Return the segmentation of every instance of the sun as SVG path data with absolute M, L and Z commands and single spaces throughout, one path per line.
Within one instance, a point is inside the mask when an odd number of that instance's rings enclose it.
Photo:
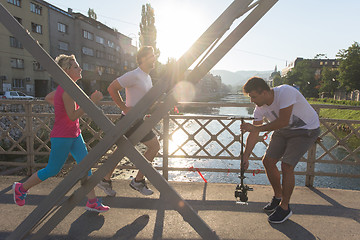
M 170 1 L 161 1 L 161 4 L 155 6 L 156 11 L 155 16 L 156 21 L 155 25 L 157 29 L 157 46 L 160 50 L 160 54 L 159 61 L 163 63 L 167 62 L 168 58 L 172 58 L 179 59 L 192 45 L 197 39 L 206 29 L 204 29 L 204 19 L 201 11 L 197 8 L 195 4 L 192 4 L 188 1 Z

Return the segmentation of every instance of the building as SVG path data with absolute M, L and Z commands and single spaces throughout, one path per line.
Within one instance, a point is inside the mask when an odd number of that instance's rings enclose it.
M 136 68 L 136 54 L 137 48 L 131 44 L 131 38 L 99 22 L 80 13 L 74 13 L 71 8 L 65 11 L 53 5 L 41 0 L 0 0 L 3 4 L 23 25 L 27 29 L 31 29 L 32 35 L 54 59 L 61 54 L 65 54 L 69 55 L 74 54 L 83 70 L 82 75 L 82 79 L 78 82 L 85 92 L 89 94 L 95 90 L 99 90 L 106 94 L 106 90 L 111 81 L 128 71 Z M 52 79 L 50 75 L 46 72 L 10 33 L 1 24 L 0 31 L 5 34 L 0 35 L 1 41 L 10 43 L 0 46 L 1 55 L 0 60 L 0 78 L 2 82 L 0 90 L 19 90 L 36 97 L 43 97 L 58 85 Z
M 17 90 L 36 97 L 44 97 L 48 92 L 50 76 L 42 67 L 31 55 L 29 52 L 24 49 L 22 43 L 17 40 L 1 23 L 0 26 L 0 42 L 2 43 L 0 46 L 0 91 L 13 90 Z M 2 4 L 24 28 L 28 29 L 32 37 L 37 40 L 39 44 L 43 47 L 45 51 L 49 52 L 50 48 L 48 17 L 48 9 L 40 1 L 20 0 L 0 0 Z
M 306 59 L 297 57 L 294 61 L 289 63 L 286 68 L 282 69 L 281 73 L 281 77 L 284 77 L 290 71 L 300 62 L 306 60 L 311 61 L 311 67 L 315 69 L 315 76 L 319 78 L 320 78 L 321 71 L 323 67 L 337 68 L 338 67 L 340 63 L 339 60 L 335 59 Z

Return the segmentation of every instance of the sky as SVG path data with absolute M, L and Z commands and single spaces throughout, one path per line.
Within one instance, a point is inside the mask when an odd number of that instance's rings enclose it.
M 346 49 L 354 43 L 360 41 L 359 25 L 360 21 L 360 1 L 356 0 L 279 0 L 264 16 L 224 57 L 213 69 L 220 70 L 237 71 L 252 70 L 261 71 L 274 70 L 276 65 L 279 71 L 298 57 L 313 58 L 318 54 L 325 54 L 329 58 L 335 58 L 340 49 Z M 191 46 L 198 38 L 232 2 L 231 0 L 155 0 L 151 1 L 137 0 L 100 1 L 96 0 L 46 0 L 50 3 L 64 10 L 72 8 L 74 12 L 79 12 L 86 15 L 89 8 L 93 8 L 97 15 L 97 20 L 134 39 L 133 44 L 138 44 L 139 24 L 141 20 L 141 9 L 143 4 L 150 3 L 155 12 L 155 26 L 157 30 L 157 45 L 161 53 L 159 61 L 165 64 L 168 58 L 179 59 Z M 242 18 L 233 24 L 232 29 L 240 23 Z

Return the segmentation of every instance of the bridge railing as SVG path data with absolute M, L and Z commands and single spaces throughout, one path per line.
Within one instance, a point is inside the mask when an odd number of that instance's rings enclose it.
M 192 114 L 181 115 L 176 113 L 167 115 L 154 129 L 158 133 L 162 148 L 157 157 L 163 162 L 156 168 L 161 171 L 167 180 L 170 171 L 191 171 L 190 167 L 176 166 L 169 166 L 169 160 L 178 158 L 185 159 L 206 159 L 210 161 L 220 160 L 235 161 L 240 161 L 240 144 L 242 140 L 239 127 L 242 118 L 249 119 L 245 116 L 206 115 Z M 0 100 L 0 128 L 1 132 L 0 145 L 0 167 L 6 168 L 13 167 L 27 169 L 28 175 L 46 165 L 51 148 L 50 141 L 50 133 L 54 120 L 54 109 L 44 101 Z M 306 186 L 313 186 L 315 176 L 321 176 L 355 178 L 360 178 L 359 172 L 353 171 L 348 173 L 318 170 L 317 164 L 327 164 L 360 166 L 360 120 L 325 119 L 320 119 L 322 129 L 319 141 L 311 147 L 300 161 L 306 163 L 306 170 L 296 171 L 296 175 L 306 175 Z M 83 136 L 89 149 L 94 147 L 104 134 L 88 116 L 84 115 L 80 120 L 81 127 Z M 187 107 L 198 108 L 204 113 L 204 108 L 210 109 L 223 107 L 246 108 L 250 117 L 254 106 L 247 103 L 195 103 L 178 103 L 177 108 Z M 270 132 L 260 133 L 256 148 L 261 150 L 253 152 L 249 159 L 253 161 L 260 161 L 269 141 L 268 136 Z M 101 102 L 100 108 L 106 113 L 108 118 L 115 122 L 119 117 L 120 112 L 113 102 Z M 239 168 L 209 167 L 204 167 L 196 169 L 203 172 L 239 173 Z M 360 107 L 324 105 L 312 105 L 318 113 L 323 110 L 336 108 L 340 111 L 355 110 L 360 110 Z M 127 160 L 127 164 L 119 164 L 118 169 L 135 169 Z M 107 159 L 113 151 L 108 151 L 98 162 L 97 166 Z M 264 169 L 256 169 L 256 173 L 264 173 Z M 249 173 L 254 172 L 255 169 L 248 169 Z M 73 165 L 68 163 L 68 167 Z

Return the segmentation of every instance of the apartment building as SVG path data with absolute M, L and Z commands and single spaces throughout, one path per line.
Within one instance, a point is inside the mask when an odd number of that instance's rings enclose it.
M 85 92 L 89 94 L 95 90 L 100 90 L 106 94 L 106 90 L 111 81 L 128 71 L 136 68 L 136 54 L 137 48 L 131 44 L 131 38 L 99 22 L 80 13 L 74 13 L 71 8 L 65 11 L 45 1 L 39 0 L 0 0 L 3 5 L 12 13 L 24 27 L 30 31 L 32 35 L 54 59 L 61 54 L 65 54 L 69 55 L 74 54 L 83 70 L 82 74 L 83 78 L 78 82 Z M 0 46 L 1 55 L 0 58 L 0 75 L 1 85 L 0 90 L 20 90 L 30 95 L 38 97 L 43 97 L 49 92 L 57 86 L 51 77 L 34 59 L 10 33 L 6 30 L 4 26 L 0 25 L 0 42 L 9 42 Z
M 126 72 L 135 68 L 135 61 L 136 47 L 131 47 L 131 38 L 124 35 L 94 19 L 87 17 L 80 13 L 73 13 L 75 20 L 75 41 L 77 45 L 76 54 L 79 62 L 83 69 L 83 77 L 81 81 L 84 91 L 89 93 L 97 89 L 107 94 L 107 86 L 117 77 L 124 74 Z
M 29 52 L 24 49 L 22 43 L 17 40 L 1 23 L 0 26 L 0 56 L 0 91 L 13 90 L 17 90 L 36 97 L 44 97 L 48 91 L 50 76 L 32 56 Z M 32 37 L 37 40 L 42 47 L 49 53 L 50 48 L 48 18 L 48 10 L 40 1 L 22 0 L 0 0 L 1 4 L 6 8 L 23 27 L 28 30 Z

